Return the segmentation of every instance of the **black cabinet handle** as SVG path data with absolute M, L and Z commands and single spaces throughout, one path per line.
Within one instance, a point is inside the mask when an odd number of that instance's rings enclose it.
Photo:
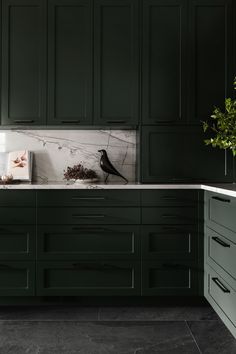
M 189 266 L 184 265 L 182 264 L 172 263 L 169 263 L 161 265 L 165 268 L 176 269 L 189 269 Z
M 214 199 L 218 201 L 226 203 L 230 203 L 231 202 L 230 199 L 220 198 L 222 197 L 213 196 L 212 199 Z
M 80 120 L 62 120 L 61 123 L 64 124 L 79 124 L 80 122 Z
M 72 227 L 72 230 L 78 231 L 82 231 L 83 233 L 83 231 L 92 232 L 103 232 L 108 231 L 104 228 L 84 228 L 76 227 Z
M 126 120 L 108 120 L 105 122 L 110 123 L 121 124 L 126 123 Z
M 34 120 L 14 120 L 14 123 L 19 124 L 25 124 L 30 123 L 34 123 Z
M 105 200 L 105 197 L 79 197 L 75 196 L 71 198 L 73 199 L 71 200 L 96 200 L 94 201 L 99 200 Z
M 73 216 L 72 214 L 72 217 L 77 218 L 103 218 L 106 216 L 104 215 L 78 215 L 74 214 Z
M 177 198 L 173 196 L 164 196 L 162 197 L 161 198 L 161 199 L 166 200 L 177 200 Z
M 14 268 L 12 266 L 4 264 L 0 264 L 0 270 L 9 269 Z
M 215 277 L 211 279 L 213 280 L 213 282 L 225 293 L 230 293 L 230 290 L 223 285 L 220 280 L 216 277 Z
M 123 268 L 117 265 L 108 264 L 104 263 L 73 263 L 72 266 L 77 269 L 86 270 L 90 270 L 105 271 L 109 271 L 119 269 L 123 269 Z
M 217 237 L 212 237 L 212 241 L 213 240 L 222 246 L 228 248 L 230 248 L 230 245 L 224 242 L 224 241 Z
M 162 218 L 176 218 L 179 216 L 170 214 L 168 215 L 169 214 L 164 214 L 163 216 L 162 214 Z

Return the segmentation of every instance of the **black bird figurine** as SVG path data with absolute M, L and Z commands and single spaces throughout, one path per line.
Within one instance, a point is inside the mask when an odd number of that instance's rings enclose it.
M 102 149 L 97 151 L 101 153 L 100 164 L 100 166 L 103 171 L 107 173 L 107 175 L 105 179 L 105 183 L 107 183 L 107 178 L 108 180 L 109 174 L 111 174 L 116 175 L 122 178 L 128 183 L 128 180 L 118 172 L 114 166 L 113 166 L 108 157 L 106 150 Z

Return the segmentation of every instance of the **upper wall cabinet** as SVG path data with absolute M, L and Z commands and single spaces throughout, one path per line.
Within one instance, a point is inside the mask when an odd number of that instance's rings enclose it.
M 45 2 L 41 0 L 3 0 L 2 3 L 2 106 L 1 112 L 3 125 L 16 124 L 24 124 L 37 125 L 46 123 L 46 61 L 46 27 Z
M 92 28 L 91 30 L 92 23 L 91 19 L 92 15 L 90 0 L 49 0 L 48 5 L 48 124 L 75 124 L 87 125 L 92 123 Z
M 187 0 L 143 0 L 143 46 L 142 91 L 143 103 L 142 110 L 143 124 L 148 124 L 171 123 L 173 124 L 180 123 L 185 119 L 186 113 L 186 50 L 187 28 Z
M 190 2 L 190 14 L 189 18 L 190 26 L 190 47 L 191 51 L 190 57 L 191 69 L 189 85 L 190 100 L 189 119 L 191 123 L 197 123 L 208 118 L 212 111 L 214 106 L 223 106 L 225 97 L 227 97 L 232 93 L 233 79 L 235 72 L 233 72 L 233 54 L 232 19 L 233 13 L 232 4 L 232 0 L 193 0 Z
M 138 124 L 138 88 L 139 66 L 139 55 L 138 36 L 139 32 L 138 23 L 138 0 L 95 0 L 94 5 L 94 105 L 94 123 L 97 125 L 104 124 L 109 125 L 122 124 Z

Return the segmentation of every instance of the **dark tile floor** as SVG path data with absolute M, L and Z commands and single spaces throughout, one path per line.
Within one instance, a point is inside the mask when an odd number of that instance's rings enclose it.
M 213 309 L 205 303 L 173 304 L 173 302 L 147 305 L 140 304 L 108 305 L 91 306 L 83 303 L 79 306 L 60 305 L 54 306 L 32 306 L 16 307 L 10 306 L 0 307 L 0 354 L 115 354 L 152 354 L 156 353 L 179 354 L 211 353 L 216 354 L 236 354 L 236 341 L 215 313 Z

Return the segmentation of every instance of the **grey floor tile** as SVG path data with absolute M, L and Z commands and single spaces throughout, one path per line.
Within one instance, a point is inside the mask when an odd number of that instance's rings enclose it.
M 188 322 L 188 325 L 199 347 L 203 354 L 236 354 L 236 341 L 229 331 L 225 326 L 222 321 L 204 321 L 200 322 Z
M 219 318 L 213 309 L 209 306 L 185 306 L 149 307 L 132 307 L 104 307 L 100 308 L 99 315 L 99 319 L 106 321 L 146 321 L 184 321 L 213 320 L 218 320 Z
M 199 354 L 199 351 L 185 322 L 154 322 L 150 323 L 142 322 L 71 322 L 30 322 L 4 321 L 0 323 L 0 354 L 12 353 L 19 354 L 23 353 L 32 354 L 90 354 L 152 354 L 156 353 L 177 354 Z
M 98 320 L 98 307 L 62 306 L 8 306 L 4 307 L 0 307 L 0 320 L 17 320 L 22 321 L 26 320 L 31 321 L 89 321 L 94 321 Z

